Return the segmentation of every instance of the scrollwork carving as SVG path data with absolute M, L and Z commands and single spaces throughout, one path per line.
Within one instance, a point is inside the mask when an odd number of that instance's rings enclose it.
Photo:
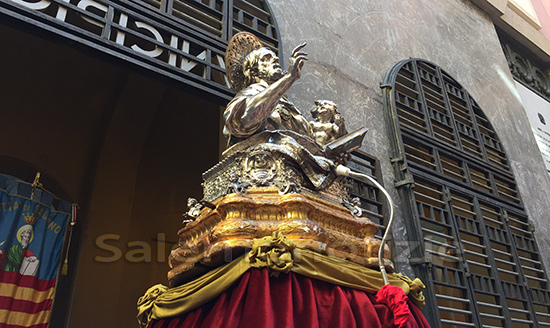
M 289 170 L 284 172 L 284 179 L 285 183 L 280 187 L 279 192 L 281 194 L 298 193 L 302 190 L 299 184 L 296 179 L 296 175 L 293 170 Z
M 250 187 L 250 183 L 246 182 L 248 181 L 243 181 L 239 174 L 235 171 L 232 171 L 229 176 L 229 186 L 227 187 L 226 194 L 237 193 L 245 193 L 247 192 L 247 188 Z
M 352 215 L 356 217 L 361 217 L 362 215 L 361 202 L 359 198 L 357 197 L 353 197 L 355 198 L 343 198 L 343 205 L 350 210 Z

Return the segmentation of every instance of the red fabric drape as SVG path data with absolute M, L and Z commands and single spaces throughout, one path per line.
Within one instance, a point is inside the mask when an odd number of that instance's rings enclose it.
M 376 294 L 375 298 L 378 303 L 387 305 L 392 311 L 393 317 L 394 325 L 399 328 L 405 328 L 409 327 L 410 318 L 412 314 L 408 302 L 408 298 L 400 287 L 387 284 L 382 287 Z
M 239 282 L 215 299 L 204 305 L 180 316 L 151 322 L 147 328 L 228 328 L 232 327 L 247 328 L 305 328 L 372 327 L 389 328 L 394 327 L 392 310 L 385 305 L 377 303 L 374 294 L 338 286 L 290 272 L 276 277 L 269 277 L 268 269 L 251 269 L 245 273 Z M 430 328 L 420 310 L 409 301 L 411 313 L 407 328 Z

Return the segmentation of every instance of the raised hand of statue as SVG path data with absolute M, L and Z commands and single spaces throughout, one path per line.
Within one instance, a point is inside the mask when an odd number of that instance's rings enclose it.
M 293 49 L 289 62 L 289 72 L 291 76 L 295 79 L 296 79 L 300 78 L 301 72 L 301 70 L 305 62 L 308 58 L 306 52 L 299 51 L 306 46 L 306 42 L 304 42 L 299 45 Z

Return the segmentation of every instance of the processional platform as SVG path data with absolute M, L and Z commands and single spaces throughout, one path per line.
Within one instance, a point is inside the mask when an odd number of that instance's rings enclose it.
M 161 285 L 152 286 L 138 302 L 138 321 L 142 327 L 234 327 L 281 326 L 290 327 L 315 326 L 346 327 L 350 325 L 368 326 L 427 327 L 427 322 L 416 306 L 423 304 L 422 283 L 394 272 L 389 247 L 377 237 L 378 226 L 367 218 L 361 216 L 361 209 L 350 193 L 349 169 L 345 167 L 352 151 L 360 146 L 367 130 L 363 128 L 348 133 L 336 103 L 319 99 L 311 113 L 314 120 L 308 122 L 284 94 L 297 79 L 307 57 L 302 50 L 305 44 L 296 47 L 291 56 L 288 71 L 283 71 L 274 52 L 264 47 L 254 35 L 245 32 L 236 34 L 229 43 L 226 55 L 227 76 L 236 94 L 224 112 L 224 130 L 229 146 L 220 162 L 203 174 L 203 198 L 199 201 L 190 197 L 188 201 L 189 210 L 184 216 L 184 227 L 178 231 L 179 240 L 169 256 L 168 287 Z M 276 304 L 287 304 L 280 309 L 285 315 L 273 314 Z M 343 315 L 341 305 L 348 309 Z M 310 313 L 319 313 L 316 319 Z
M 248 188 L 247 193 L 235 193 L 224 196 L 213 203 L 215 208 L 204 207 L 197 219 L 179 231 L 179 243 L 170 256 L 171 269 L 168 275 L 171 285 L 178 285 L 204 272 L 236 258 L 252 248 L 255 239 L 271 236 L 276 230 L 289 238 L 299 248 L 308 249 L 321 254 L 342 258 L 367 267 L 378 268 L 378 252 L 381 240 L 375 237 L 378 227 L 368 218 L 358 218 L 351 215 L 349 209 L 305 190 L 300 193 L 281 194 L 277 186 Z M 389 272 L 393 271 L 389 249 L 386 245 L 384 263 Z

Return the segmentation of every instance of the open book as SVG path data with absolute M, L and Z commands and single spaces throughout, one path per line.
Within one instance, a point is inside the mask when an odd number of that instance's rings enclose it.
M 19 273 L 23 275 L 36 276 L 38 272 L 39 263 L 40 261 L 33 256 L 34 257 L 25 257 L 22 262 Z M 34 261 L 30 260 L 34 259 Z
M 324 146 L 324 150 L 327 157 L 331 158 L 336 157 L 344 153 L 349 153 L 359 148 L 361 145 L 365 136 L 369 129 L 363 127 L 334 140 Z

